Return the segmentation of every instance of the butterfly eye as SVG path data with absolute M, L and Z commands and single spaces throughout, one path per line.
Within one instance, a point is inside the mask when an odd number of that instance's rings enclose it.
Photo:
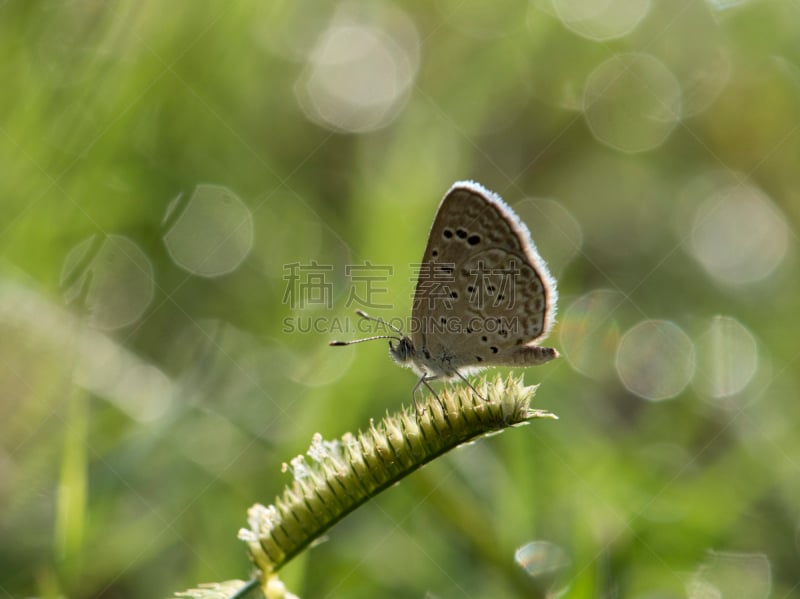
M 448 229 L 444 229 L 443 233 L 443 237 L 447 239 L 449 239 L 453 237 L 453 233 L 452 230 Z
M 463 239 L 467 237 L 467 231 L 463 229 L 460 228 L 456 230 L 456 234 L 458 238 Z
M 480 236 L 476 235 L 472 234 L 474 235 L 469 236 L 467 240 L 468 244 L 473 246 L 479 244 L 481 239 L 480 240 Z

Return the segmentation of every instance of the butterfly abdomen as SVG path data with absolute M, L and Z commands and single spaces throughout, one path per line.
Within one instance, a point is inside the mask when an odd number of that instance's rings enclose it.
M 552 360 L 559 356 L 558 352 L 554 348 L 525 345 L 514 347 L 510 355 L 511 360 L 514 364 L 522 366 L 543 364 Z

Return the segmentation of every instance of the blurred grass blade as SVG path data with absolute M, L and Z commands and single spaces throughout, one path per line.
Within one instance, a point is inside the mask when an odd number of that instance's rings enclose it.
M 57 498 L 56 512 L 55 543 L 56 559 L 64 565 L 63 573 L 67 579 L 72 579 L 80 574 L 81 566 L 78 558 L 81 552 L 84 538 L 86 520 L 87 498 L 87 441 L 88 421 L 87 398 L 85 393 L 79 386 L 74 386 L 69 402 L 66 421 L 64 427 L 64 437 Z

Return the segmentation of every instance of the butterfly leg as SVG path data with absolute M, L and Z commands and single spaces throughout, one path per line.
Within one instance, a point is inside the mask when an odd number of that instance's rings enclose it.
M 466 377 L 456 370 L 455 369 L 455 374 L 465 383 L 466 383 L 479 398 L 485 401 L 489 401 L 482 396 Z
M 436 375 L 423 374 L 418 380 L 412 390 L 412 399 L 414 402 L 418 415 L 422 414 L 425 411 L 417 401 L 416 396 L 417 392 L 421 385 L 424 385 L 432 394 L 437 400 L 444 410 L 444 405 L 435 390 L 431 386 L 429 382 L 438 378 Z

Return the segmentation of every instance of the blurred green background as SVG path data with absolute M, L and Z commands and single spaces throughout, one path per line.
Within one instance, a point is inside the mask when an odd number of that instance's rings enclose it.
M 528 383 L 541 383 L 535 404 L 561 416 L 481 441 L 439 459 L 339 523 L 324 542 L 287 566 L 281 576 L 297 595 L 309 597 L 542 597 L 800 597 L 799 286 L 796 233 L 800 210 L 800 8 L 798 0 L 536 0 L 400 2 L 320 2 L 8 0 L 0 4 L 0 199 L 0 597 L 155 597 L 210 581 L 249 576 L 245 545 L 235 537 L 252 502 L 269 503 L 289 480 L 280 464 L 305 451 L 314 432 L 335 438 L 409 401 L 414 375 L 391 364 L 384 343 L 329 349 L 331 338 L 351 339 L 354 308 L 401 319 L 410 312 L 413 277 L 437 203 L 454 180 L 474 179 L 502 195 L 526 222 L 560 285 L 559 320 L 548 340 L 564 357 L 524 373 Z

